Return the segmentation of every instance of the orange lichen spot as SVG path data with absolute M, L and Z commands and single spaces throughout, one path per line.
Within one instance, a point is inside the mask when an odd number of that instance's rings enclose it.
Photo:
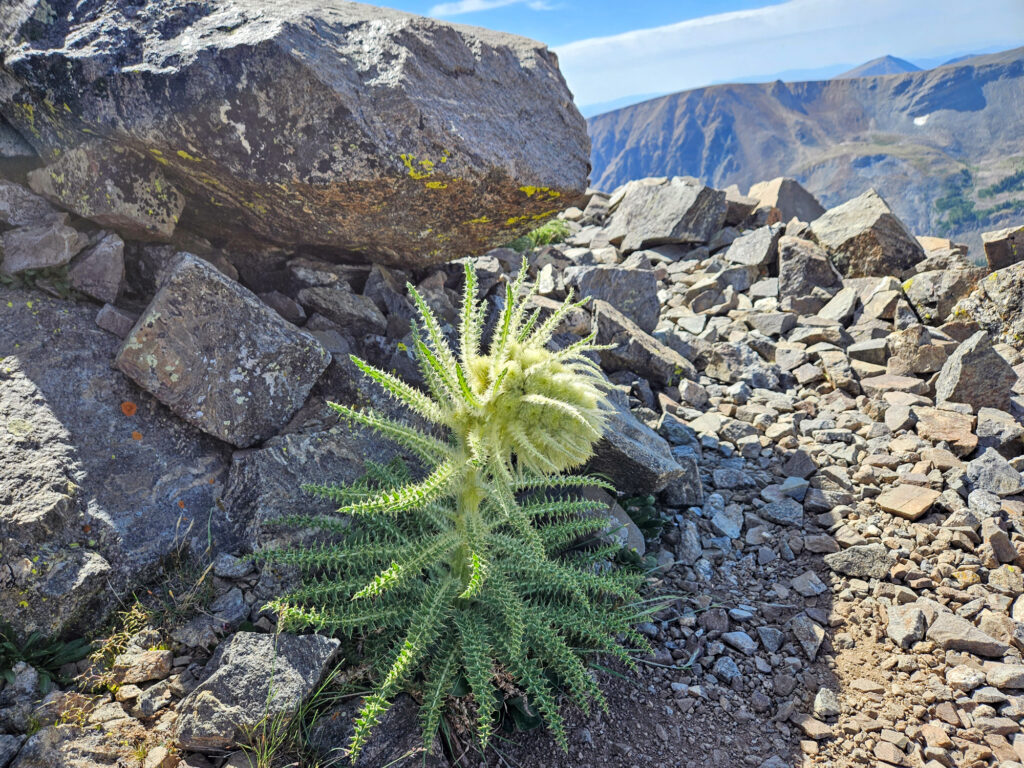
M 182 500 L 178 500 L 177 504 L 179 508 L 184 509 L 185 507 L 185 502 Z
M 138 431 L 133 431 L 131 434 L 132 439 L 136 441 L 141 441 L 143 437 L 142 433 Z
M 134 402 L 130 401 L 125 401 L 121 403 L 120 408 L 124 415 L 130 417 L 136 414 L 138 407 Z

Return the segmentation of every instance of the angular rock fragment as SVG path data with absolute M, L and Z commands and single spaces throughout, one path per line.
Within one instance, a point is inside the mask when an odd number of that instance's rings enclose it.
M 992 347 L 988 334 L 984 331 L 979 331 L 959 345 L 943 366 L 935 385 L 936 399 L 940 402 L 966 403 L 977 409 L 985 406 L 1006 411 L 1010 408 L 1011 391 L 1018 378 L 1012 367 Z
M 308 310 L 318 312 L 354 338 L 372 334 L 383 334 L 387 325 L 387 320 L 370 298 L 353 293 L 347 286 L 326 286 L 307 288 L 299 292 L 298 300 Z
M 199 751 L 216 751 L 226 749 L 244 741 L 247 729 L 256 725 L 265 717 L 287 718 L 299 708 L 320 682 L 340 642 L 320 635 L 261 634 L 248 632 L 239 632 L 221 644 L 209 662 L 213 672 L 178 705 L 178 717 L 174 727 L 174 738 L 181 749 Z
M 944 441 L 948 443 L 952 451 L 959 457 L 967 456 L 977 447 L 978 439 L 974 433 L 975 417 L 968 414 L 922 406 L 913 406 L 912 411 L 916 419 L 916 431 L 921 437 L 934 443 Z
M 157 294 L 119 351 L 116 362 L 119 369 L 177 413 L 181 418 L 212 435 L 240 447 L 248 447 L 275 434 L 303 404 L 311 388 L 330 361 L 330 354 L 308 333 L 291 326 L 246 289 L 226 278 L 211 265 L 189 254 L 181 254 L 166 274 Z M 221 330 L 214 340 L 208 332 L 211 326 Z
M 831 569 L 845 575 L 857 578 L 867 578 L 882 579 L 887 575 L 894 562 L 893 556 L 884 545 L 877 543 L 849 547 L 841 551 L 825 555 L 824 560 Z
M 949 612 L 940 612 L 928 628 L 926 636 L 940 647 L 947 650 L 959 650 L 984 656 L 995 657 L 1002 656 L 1008 649 L 1007 645 L 992 638 L 973 625 L 970 621 Z
M 687 379 L 697 379 L 697 372 L 692 363 L 644 332 L 610 304 L 599 300 L 594 303 L 595 319 L 597 326 L 597 344 L 613 346 L 600 352 L 602 364 L 608 371 L 629 370 L 655 383 L 666 385 L 679 381 L 680 377 Z
M 804 189 L 799 182 L 791 178 L 779 177 L 768 181 L 754 184 L 747 194 L 758 201 L 757 210 L 774 209 L 778 210 L 778 221 L 787 222 L 794 218 L 803 222 L 811 222 L 821 216 L 825 211 L 816 198 Z
M 781 226 L 764 226 L 745 234 L 734 240 L 724 254 L 725 259 L 730 262 L 747 266 L 766 267 L 776 260 L 778 240 L 781 234 Z
M 67 225 L 67 214 L 43 224 L 15 228 L 2 233 L 2 262 L 0 262 L 0 272 L 12 275 L 31 270 L 62 266 L 68 263 L 88 242 L 84 235 Z
M 872 189 L 858 197 L 829 210 L 811 223 L 811 230 L 818 242 L 831 252 L 837 268 L 846 277 L 885 276 L 898 275 L 924 258 L 923 249 L 881 197 Z
M 68 277 L 73 288 L 109 305 L 116 301 L 124 278 L 125 270 L 123 251 L 125 243 L 115 234 L 108 234 L 95 245 L 76 258 L 68 272 Z
M 921 608 L 914 604 L 906 605 L 892 605 L 887 608 L 888 620 L 886 631 L 887 636 L 901 649 L 909 649 L 917 642 L 923 639 L 927 628 L 927 623 L 925 615 Z
M 629 184 L 607 227 L 609 241 L 627 253 L 643 248 L 673 243 L 706 243 L 721 228 L 726 212 L 725 193 L 710 188 L 691 178 L 677 177 L 653 184 L 648 180 Z
M 649 494 L 660 491 L 676 478 L 684 474 L 684 469 L 673 459 L 667 442 L 655 432 L 637 420 L 629 410 L 624 396 L 614 391 L 609 398 L 614 409 L 610 413 L 603 437 L 594 447 L 594 455 L 587 465 L 589 471 L 603 474 L 609 478 L 620 492 Z
M 875 499 L 878 506 L 882 509 L 895 515 L 911 520 L 915 520 L 926 513 L 941 495 L 938 491 L 920 486 L 905 484 L 900 484 L 884 492 Z
M 1008 461 L 993 448 L 988 448 L 979 456 L 968 463 L 966 470 L 967 478 L 973 487 L 1001 496 L 1008 496 L 1016 494 L 1024 490 L 1024 484 L 1021 473 L 1010 465 Z
M 624 315 L 645 333 L 651 333 L 658 324 L 659 304 L 657 293 L 657 281 L 653 271 L 648 269 L 626 269 L 608 266 L 567 267 L 563 274 L 566 287 L 575 288 L 578 295 L 606 302 Z
M 818 302 L 815 312 L 825 305 L 829 299 L 842 289 L 842 280 L 825 251 L 812 242 L 789 236 L 783 236 L 779 241 L 779 301 L 797 302 L 812 299 Z
M 996 231 L 983 233 L 982 242 L 989 269 L 993 271 L 1001 269 L 1024 260 L 1024 227 L 1011 227 Z

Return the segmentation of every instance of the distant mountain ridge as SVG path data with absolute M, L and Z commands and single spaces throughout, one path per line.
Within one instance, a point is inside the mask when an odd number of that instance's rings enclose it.
M 931 69 L 904 73 L 808 82 L 717 85 L 668 95 L 590 118 L 588 124 L 592 142 L 592 186 L 609 190 L 630 179 L 652 176 L 691 175 L 720 187 L 735 183 L 745 192 L 753 183 L 782 175 L 796 177 L 826 205 L 837 204 L 874 186 L 916 233 L 946 233 L 977 242 L 978 232 L 1024 218 L 1024 101 L 1024 47 L 999 53 L 977 56 Z
M 854 68 L 835 76 L 833 79 L 845 79 L 906 73 L 918 71 L 922 69 L 908 61 L 888 55 L 874 59 Z

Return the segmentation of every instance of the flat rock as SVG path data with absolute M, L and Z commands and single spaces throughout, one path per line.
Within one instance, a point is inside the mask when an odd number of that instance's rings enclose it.
M 0 272 L 12 275 L 32 270 L 63 266 L 68 263 L 88 242 L 85 236 L 67 224 L 66 214 L 60 218 L 41 224 L 10 229 L 0 236 L 2 243 L 2 262 L 0 262 Z
M 833 570 L 851 577 L 880 579 L 885 578 L 894 562 L 894 558 L 891 552 L 883 545 L 879 543 L 852 546 L 840 551 L 824 555 L 825 563 Z
M 659 305 L 657 294 L 657 282 L 654 272 L 649 269 L 623 269 L 612 266 L 579 266 L 565 268 L 563 275 L 566 286 L 574 288 L 578 296 L 588 296 L 595 300 L 605 301 L 628 318 L 645 333 L 653 332 L 658 323 Z
M 189 254 L 180 254 L 166 273 L 158 291 L 120 350 L 116 362 L 119 369 L 186 421 L 208 433 L 239 447 L 248 447 L 275 434 L 303 404 L 314 383 L 330 361 L 330 355 L 312 335 L 289 324 L 246 289 L 227 278 L 209 264 Z M 214 339 L 209 334 L 210 326 L 221 329 Z
M 60 213 L 48 202 L 25 187 L 6 179 L 0 179 L 0 222 L 11 227 L 39 226 L 55 220 L 66 221 L 64 214 Z
M 180 749 L 196 751 L 217 751 L 230 748 L 244 740 L 246 729 L 255 726 L 265 717 L 288 717 L 297 710 L 321 681 L 339 645 L 339 641 L 318 635 L 261 634 L 240 631 L 221 644 L 208 663 L 209 672 L 205 680 L 178 704 L 178 719 L 174 727 L 174 737 Z
M 945 441 L 959 458 L 973 452 L 978 443 L 978 438 L 973 431 L 976 419 L 972 415 L 930 407 L 914 406 L 911 410 L 916 418 L 916 431 L 919 436 L 934 443 Z
M 859 196 L 827 211 L 811 223 L 811 230 L 818 242 L 829 250 L 839 271 L 847 277 L 883 276 L 898 275 L 925 258 L 924 250 L 875 190 L 871 189 Z
M 725 193 L 715 190 L 689 177 L 677 177 L 653 184 L 648 180 L 630 183 L 607 225 L 609 241 L 625 252 L 671 243 L 706 243 L 723 226 L 726 210 Z
M 927 383 L 919 378 L 885 373 L 880 375 L 860 379 L 860 384 L 864 393 L 870 397 L 879 397 L 889 392 L 899 392 L 915 394 L 925 394 L 929 391 Z
M 102 766 L 119 766 L 129 759 L 124 748 L 104 732 L 93 727 L 88 728 L 75 725 L 53 725 L 41 729 L 26 740 L 10 768 L 98 768 Z
M 959 345 L 942 367 L 935 385 L 936 399 L 941 402 L 967 403 L 975 409 L 987 407 L 1008 411 L 1010 406 L 1011 391 L 1018 378 L 1012 367 L 992 347 L 988 334 L 984 331 L 979 331 Z
M 791 630 L 810 661 L 814 661 L 825 638 L 825 630 L 805 614 L 801 613 L 792 619 L 790 623 Z
M 875 500 L 880 508 L 895 515 L 911 520 L 915 520 L 926 513 L 940 496 L 940 492 L 929 488 L 908 484 L 900 484 L 880 494 Z
M 170 183 L 161 186 L 164 196 L 183 195 L 188 228 L 212 239 L 324 251 L 399 265 L 423 266 L 509 242 L 580 199 L 587 185 L 589 144 L 585 126 L 551 52 L 533 40 L 357 3 L 237 1 L 197 6 L 185 0 L 160 0 L 145 5 L 141 13 L 118 2 L 91 9 L 73 4 L 58 12 L 60 25 L 41 24 L 52 4 L 30 0 L 2 30 L 6 89 L 0 113 L 45 157 L 83 147 L 92 152 L 98 139 L 114 155 L 137 166 L 131 177 L 149 181 L 158 170 Z M 125 190 L 122 174 L 105 164 L 63 193 L 67 203 L 89 216 L 97 190 Z
M 949 612 L 939 612 L 927 630 L 926 637 L 934 642 L 943 649 L 963 651 L 989 657 L 1000 657 L 1008 650 L 1008 646 L 984 633 L 968 620 Z
M 1000 689 L 1019 689 L 1024 688 L 1024 665 L 1018 664 L 996 663 L 986 663 L 984 667 L 985 676 L 988 684 Z

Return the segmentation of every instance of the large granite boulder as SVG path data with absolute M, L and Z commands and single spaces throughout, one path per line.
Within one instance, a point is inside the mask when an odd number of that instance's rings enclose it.
M 925 258 L 924 250 L 875 190 L 871 189 L 861 195 L 827 211 L 811 223 L 811 230 L 820 244 L 829 250 L 838 269 L 846 277 L 888 276 L 900 274 Z
M 587 185 L 589 145 L 585 124 L 558 69 L 557 58 L 541 44 L 522 38 L 351 2 L 239 0 L 197 4 L 188 0 L 81 2 L 74 0 L 17 0 L 3 3 L 0 27 L 0 114 L 50 165 L 32 176 L 35 187 L 75 212 L 136 236 L 162 238 L 181 225 L 222 243 L 313 247 L 357 259 L 412 266 L 434 263 L 508 241 L 580 199 Z
M 228 448 L 175 418 L 165 407 L 110 366 L 121 340 L 94 325 L 94 307 L 48 298 L 37 293 L 0 287 L 3 327 L 0 337 L 0 613 L 23 631 L 38 629 L 44 636 L 98 627 L 118 596 L 157 575 L 160 565 L 172 552 L 203 551 L 208 545 L 233 546 L 234 534 L 215 506 L 228 473 Z
M 220 439 L 244 448 L 275 435 L 305 401 L 313 385 L 332 359 L 329 352 L 308 332 L 291 325 L 244 287 L 223 275 L 213 265 L 184 252 L 166 269 L 158 292 L 124 342 L 116 360 L 117 367 L 187 422 Z
M 625 185 L 611 201 L 617 204 L 607 228 L 609 241 L 626 253 L 659 245 L 683 243 L 706 243 L 721 229 L 727 210 L 725 193 L 711 188 L 690 177 L 675 177 L 658 181 L 647 179 Z

